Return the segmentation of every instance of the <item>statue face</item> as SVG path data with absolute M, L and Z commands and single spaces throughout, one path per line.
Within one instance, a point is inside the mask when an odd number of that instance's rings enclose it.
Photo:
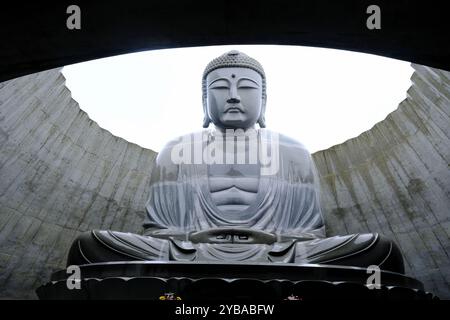
M 235 129 L 240 128 L 245 129 L 253 127 L 259 119 L 262 109 L 262 76 L 257 72 L 249 68 L 231 67 L 229 68 L 220 68 L 212 71 L 206 76 L 207 96 L 207 109 L 208 115 L 213 123 L 220 128 L 230 128 Z

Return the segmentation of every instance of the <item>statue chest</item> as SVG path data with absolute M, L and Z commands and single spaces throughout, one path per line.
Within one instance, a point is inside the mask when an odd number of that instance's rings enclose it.
M 260 175 L 260 166 L 257 164 L 216 164 L 208 166 L 208 185 L 212 200 L 217 207 L 223 211 L 241 211 L 247 209 L 256 199 L 258 194 Z

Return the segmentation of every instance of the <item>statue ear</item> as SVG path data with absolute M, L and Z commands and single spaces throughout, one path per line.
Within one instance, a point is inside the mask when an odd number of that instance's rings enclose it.
M 260 128 L 264 128 L 266 127 L 265 116 L 263 115 L 261 115 L 260 118 L 259 118 L 257 123 L 259 124 Z
M 203 109 L 204 115 L 203 124 L 203 128 L 208 128 L 211 121 L 208 115 L 207 110 L 207 103 L 205 93 L 203 96 Z
M 203 121 L 203 128 L 208 128 L 211 121 L 209 117 L 207 117 L 209 116 L 205 114 Z
M 264 96 L 263 101 L 262 108 L 260 116 L 257 122 L 259 124 L 260 128 L 265 128 L 266 126 L 265 114 L 266 104 L 266 100 Z

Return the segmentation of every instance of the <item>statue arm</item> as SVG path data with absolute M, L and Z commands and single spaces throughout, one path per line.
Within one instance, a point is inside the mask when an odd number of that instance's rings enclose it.
M 293 206 L 295 212 L 292 212 L 292 218 L 290 226 L 295 226 L 293 231 L 295 232 L 296 227 L 304 228 L 315 236 L 325 236 L 324 222 L 321 208 L 320 197 L 320 183 L 318 174 L 312 157 L 309 151 L 299 142 L 290 138 L 282 137 L 285 139 L 280 139 L 280 147 L 283 151 L 279 153 L 284 157 L 285 171 L 282 175 L 293 185 L 295 192 L 295 203 Z
M 147 214 L 144 223 L 144 227 L 146 230 L 146 234 L 162 235 L 183 234 L 190 230 L 192 226 L 191 212 L 193 211 L 193 202 L 191 198 L 193 192 L 193 186 L 187 181 L 180 181 L 179 176 L 180 165 L 176 164 L 172 159 L 172 153 L 173 147 L 179 143 L 181 139 L 175 139 L 166 144 L 157 156 L 151 175 L 149 193 L 149 198 L 146 204 L 146 208 Z

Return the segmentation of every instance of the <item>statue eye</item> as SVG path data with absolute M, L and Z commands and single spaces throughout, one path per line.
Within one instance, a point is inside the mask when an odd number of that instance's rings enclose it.
M 239 84 L 238 88 L 241 89 L 258 89 L 258 85 L 255 83 L 249 80 L 244 79 L 240 81 Z
M 229 89 L 229 85 L 227 81 L 221 80 L 219 80 L 212 83 L 209 88 L 212 89 Z
M 209 88 L 211 89 L 229 89 L 229 87 L 225 85 L 214 85 Z

